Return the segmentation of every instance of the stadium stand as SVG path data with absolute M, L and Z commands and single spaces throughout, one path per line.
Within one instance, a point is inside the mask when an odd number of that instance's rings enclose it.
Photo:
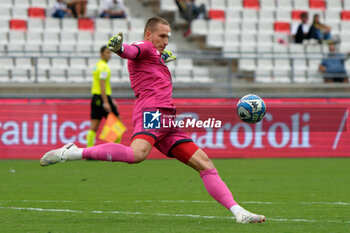
M 267 69 L 272 71 L 276 67 L 282 67 L 287 71 L 294 69 L 301 64 L 303 69 L 312 69 L 312 78 L 317 76 L 321 81 L 321 76 L 317 71 L 318 67 L 315 65 L 322 57 L 326 52 L 321 45 L 307 43 L 301 46 L 295 46 L 292 42 L 290 35 L 291 24 L 300 21 L 300 14 L 305 11 L 309 12 L 310 17 L 317 13 L 321 19 L 331 26 L 333 35 L 339 35 L 342 43 L 340 47 L 345 53 L 350 46 L 346 46 L 349 28 L 349 14 L 346 10 L 349 6 L 348 1 L 335 1 L 311 0 L 309 1 L 297 0 L 292 1 L 288 0 L 229 0 L 225 1 L 205 1 L 209 6 L 209 11 L 225 10 L 225 22 L 221 18 L 219 22 L 214 18 L 208 22 L 203 19 L 197 19 L 192 24 L 192 36 L 196 37 L 201 36 L 206 37 L 206 48 L 217 48 L 221 50 L 225 53 L 232 53 L 234 57 L 238 56 L 239 62 L 243 63 L 238 67 L 244 70 Z M 167 1 L 161 1 L 160 10 L 169 11 L 176 9 L 167 5 Z M 258 65 L 250 64 L 251 60 L 241 58 L 249 54 L 255 56 Z M 278 76 L 271 73 L 271 80 L 276 80 L 278 83 Z M 266 52 L 273 53 L 269 61 Z M 292 61 L 300 59 L 304 59 L 296 62 L 292 68 Z M 308 58 L 312 57 L 315 59 L 305 61 L 304 56 Z M 284 57 L 288 57 L 289 62 L 285 61 Z M 288 79 L 281 78 L 284 83 Z M 264 59 L 260 59 L 263 53 Z M 294 81 L 290 77 L 289 82 Z M 278 56 L 282 56 L 281 61 Z
M 3 48 L 1 54 L 7 58 L 11 55 L 11 61 L 19 65 L 13 66 L 11 65 L 7 66 L 8 72 L 2 72 L 2 76 L 9 74 L 5 80 L 13 82 L 29 82 L 35 80 L 39 82 L 62 82 L 66 81 L 79 82 L 90 82 L 91 71 L 84 71 L 88 69 L 92 70 L 94 64 L 87 63 L 82 61 L 91 55 L 96 56 L 100 48 L 116 30 L 125 32 L 125 43 L 137 41 L 143 39 L 143 28 L 146 21 L 142 18 L 130 17 L 126 19 L 114 19 L 116 20 L 102 19 L 97 17 L 101 1 L 97 0 L 89 1 L 88 8 L 88 12 L 92 17 L 88 19 L 79 19 L 69 18 L 61 20 L 51 17 L 54 0 L 33 0 L 29 1 L 17 0 L 11 0 L 9 1 L 1 1 L 2 8 L 0 10 L 0 44 Z M 127 77 L 127 73 L 121 71 L 122 65 L 114 67 L 115 63 L 112 63 L 112 69 L 117 70 L 115 81 L 129 82 Z M 29 56 L 25 59 L 33 59 L 33 62 L 28 63 L 23 63 L 21 56 Z M 190 74 L 191 78 L 185 80 L 192 80 L 193 74 L 191 70 Z M 170 49 L 178 46 L 169 44 Z M 8 59 L 0 59 L 5 63 L 9 61 Z M 194 64 L 186 59 L 187 64 Z M 204 80 L 211 80 L 208 76 Z M 37 68 L 38 72 L 32 72 Z M 82 56 L 77 58 L 77 54 Z

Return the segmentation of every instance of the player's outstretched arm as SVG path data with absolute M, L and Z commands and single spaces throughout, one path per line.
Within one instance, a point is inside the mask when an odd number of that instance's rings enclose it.
M 119 32 L 117 36 L 112 37 L 108 42 L 107 46 L 109 50 L 115 53 L 122 58 L 127 59 L 136 59 L 140 54 L 142 49 L 143 51 L 147 50 L 147 47 L 144 47 L 144 44 L 133 45 L 123 44 L 123 33 Z M 145 54 L 145 52 L 142 53 Z

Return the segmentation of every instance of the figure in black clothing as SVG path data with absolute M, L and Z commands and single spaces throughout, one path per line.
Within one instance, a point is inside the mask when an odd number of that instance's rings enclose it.
M 292 35 L 294 39 L 295 43 L 303 43 L 303 40 L 308 39 L 309 39 L 309 34 L 308 17 L 308 13 L 306 12 L 304 12 L 300 14 L 301 22 L 298 26 L 293 26 L 292 31 Z

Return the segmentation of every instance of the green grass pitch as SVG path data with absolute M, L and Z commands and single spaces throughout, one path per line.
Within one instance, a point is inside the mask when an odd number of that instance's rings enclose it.
M 193 170 L 175 160 L 149 160 L 137 165 L 90 161 L 69 162 L 47 167 L 40 167 L 38 161 L 0 160 L 0 232 L 154 232 L 211 232 L 264 232 L 268 233 L 325 232 L 350 232 L 350 159 L 223 159 L 213 160 L 221 176 L 233 193 L 236 200 L 248 210 L 266 215 L 267 222 L 260 224 L 236 224 L 229 211 L 214 201 L 205 190 L 204 186 L 198 174 Z

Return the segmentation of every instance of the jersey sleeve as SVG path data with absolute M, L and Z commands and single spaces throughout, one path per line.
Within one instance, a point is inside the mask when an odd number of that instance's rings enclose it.
M 128 59 L 134 60 L 139 59 L 146 57 L 151 54 L 151 42 L 143 41 L 139 41 L 141 42 L 137 42 L 130 45 L 126 44 L 123 44 L 124 51 L 120 54 L 118 55 L 123 58 Z
M 131 45 L 132 46 L 136 47 L 137 49 L 138 47 L 139 53 L 137 58 L 142 58 L 146 57 L 151 54 L 152 49 L 152 45 L 151 42 L 145 41 L 139 41 L 141 42 L 137 42 Z
M 99 79 L 102 80 L 106 80 L 108 77 L 108 70 L 107 66 L 101 66 L 101 68 L 99 70 Z

